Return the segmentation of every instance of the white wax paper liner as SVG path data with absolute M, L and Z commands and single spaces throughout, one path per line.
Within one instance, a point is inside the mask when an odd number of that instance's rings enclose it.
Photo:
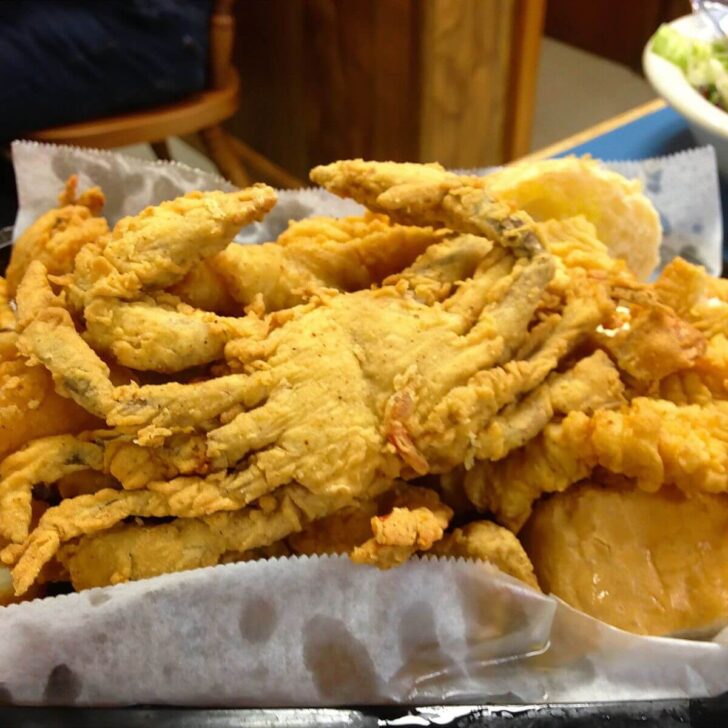
M 354 564 L 344 557 L 314 557 L 226 565 L 0 608 L 0 703 L 84 705 L 166 704 L 216 706 L 315 706 L 376 703 L 563 702 L 649 699 L 710 696 L 728 689 L 728 649 L 719 634 L 713 642 L 639 637 L 619 631 L 572 609 L 556 599 L 532 591 L 487 565 L 456 560 L 417 559 L 389 573 Z M 22 142 L 13 145 L 20 204 L 16 232 L 52 205 L 67 175 L 79 172 L 82 187 L 99 183 L 107 196 L 110 221 L 192 189 L 231 188 L 223 179 L 177 164 L 144 162 L 105 152 Z M 620 164 L 619 171 L 641 176 L 668 228 L 665 249 L 683 251 L 688 238 L 698 258 L 714 272 L 718 270 L 722 235 L 715 159 L 711 149 L 698 149 L 659 160 Z M 244 230 L 241 243 L 273 239 L 289 220 L 314 214 L 353 215 L 362 208 L 318 190 L 282 191 L 278 205 L 265 222 Z
M 96 705 L 153 704 L 220 706 L 319 706 L 386 703 L 558 702 L 660 698 L 715 694 L 727 688 L 728 647 L 713 643 L 637 637 L 609 627 L 527 587 L 484 564 L 460 560 L 416 559 L 398 569 L 385 572 L 351 563 L 346 557 L 302 557 L 219 566 L 0 608 L 0 696 L 18 703 Z

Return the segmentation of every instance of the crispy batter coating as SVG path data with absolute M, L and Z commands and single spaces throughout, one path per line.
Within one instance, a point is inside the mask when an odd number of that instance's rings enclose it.
M 53 483 L 64 475 L 91 468 L 97 470 L 101 470 L 103 452 L 95 443 L 81 441 L 73 435 L 63 434 L 34 440 L 20 450 L 5 458 L 0 465 L 0 535 L 11 542 L 23 542 L 28 536 L 32 514 L 31 503 L 33 486 L 42 483 Z
M 85 308 L 86 329 L 85 338 L 97 352 L 110 354 L 120 364 L 139 371 L 155 371 L 163 373 L 174 373 L 222 359 L 226 342 L 241 337 L 263 338 L 268 326 L 254 314 L 237 318 L 219 316 L 213 313 L 195 309 L 168 294 L 158 294 L 138 301 L 128 302 L 111 299 L 96 299 Z
M 209 266 L 223 281 L 228 291 L 239 304 L 247 306 L 259 296 L 266 311 L 280 310 L 305 302 L 317 291 L 323 288 L 351 291 L 366 289 L 408 266 L 441 236 L 430 228 L 390 224 L 386 217 L 371 215 L 361 218 L 354 217 L 338 219 L 315 217 L 291 223 L 276 242 L 259 245 L 230 245 L 221 253 L 209 260 Z
M 693 495 L 689 497 L 669 489 L 649 494 L 635 490 L 615 490 L 590 484 L 584 484 L 539 503 L 525 531 L 524 542 L 544 591 L 555 594 L 574 607 L 615 626 L 641 634 L 664 635 L 680 631 L 706 627 L 728 616 L 728 495 Z
M 105 219 L 98 216 L 105 202 L 103 194 L 98 187 L 90 188 L 76 198 L 77 177 L 71 176 L 66 184 L 66 188 L 59 198 L 60 207 L 49 211 L 39 218 L 15 241 L 7 271 L 8 293 L 13 297 L 30 263 L 35 260 L 42 262 L 51 275 L 63 275 L 71 272 L 77 253 L 87 244 L 95 242 L 108 233 L 108 225 Z
M 182 197 L 146 209 L 137 215 L 121 219 L 100 245 L 86 246 L 76 261 L 70 292 L 73 298 L 87 304 L 97 297 L 116 297 L 128 300 L 136 298 L 142 291 L 164 288 L 182 280 L 195 264 L 223 249 L 243 226 L 261 219 L 276 203 L 276 195 L 272 189 L 264 185 L 256 185 L 236 192 L 192 192 Z
M 569 273 L 576 269 L 580 269 L 594 273 L 606 273 L 617 278 L 626 271 L 626 262 L 611 256 L 608 247 L 599 239 L 596 227 L 584 215 L 559 219 L 548 219 L 537 222 L 535 228 L 544 245 L 558 260 L 562 283 L 569 285 Z
M 75 589 L 82 589 L 146 578 L 160 574 L 212 565 L 224 560 L 240 560 L 246 552 L 276 543 L 290 534 L 302 530 L 309 522 L 350 505 L 346 498 L 316 496 L 297 486 L 288 486 L 275 495 L 266 497 L 255 506 L 229 513 L 218 513 L 205 518 L 181 518 L 166 524 L 151 526 L 125 524 L 85 538 L 64 548 L 58 557 L 68 570 Z M 17 592 L 29 581 L 16 568 L 13 573 Z M 226 559 L 226 554 L 235 554 L 235 559 Z
M 668 307 L 651 300 L 651 296 L 642 303 L 634 302 L 629 307 L 619 306 L 613 323 L 599 329 L 597 339 L 601 346 L 614 357 L 620 369 L 639 383 L 644 385 L 656 382 L 671 374 L 691 367 L 706 350 L 707 344 L 704 336 L 696 327 L 680 318 Z
M 355 563 L 375 565 L 382 569 L 392 568 L 403 563 L 418 551 L 428 551 L 441 539 L 453 515 L 453 511 L 441 501 L 436 491 L 426 488 L 404 485 L 399 485 L 396 490 L 391 510 L 383 515 L 378 515 L 371 518 L 372 537 L 352 550 L 351 557 Z
M 327 517 L 314 521 L 300 532 L 292 535 L 287 539 L 287 543 L 295 554 L 304 555 L 327 554 L 347 554 L 370 538 L 372 533 L 371 520 L 378 512 L 378 505 L 376 501 L 371 500 L 341 510 Z
M 728 336 L 728 281 L 709 276 L 703 267 L 690 264 L 682 258 L 676 258 L 664 268 L 654 286 L 656 294 L 661 301 L 672 308 L 676 313 L 701 331 L 709 338 L 717 334 Z
M 336 162 L 314 168 L 309 175 L 313 181 L 335 194 L 353 199 L 375 212 L 382 212 L 398 223 L 450 228 L 455 231 L 483 236 L 519 251 L 526 251 L 531 254 L 541 248 L 541 244 L 532 231 L 533 221 L 526 213 L 514 210 L 512 206 L 492 196 L 482 178 L 460 176 L 448 172 L 439 164 L 421 164 L 386 162 L 373 162 L 357 159 Z
M 440 556 L 456 557 L 484 561 L 492 564 L 502 571 L 522 581 L 535 589 L 539 589 L 533 566 L 517 537 L 510 531 L 490 521 L 475 521 L 462 528 L 457 528 L 433 546 L 431 553 Z
M 50 374 L 42 366 L 31 366 L 28 360 L 20 354 L 16 346 L 17 335 L 8 332 L 4 343 L 0 343 L 0 461 L 29 441 L 43 436 L 65 433 L 74 433 L 99 426 L 101 422 L 71 401 L 57 394 Z
M 597 236 L 615 259 L 624 259 L 639 279 L 646 279 L 658 263 L 658 252 L 662 237 L 659 215 L 650 201 L 643 193 L 641 181 L 628 179 L 603 167 L 592 159 L 569 157 L 560 159 L 549 159 L 506 166 L 486 177 L 489 190 L 495 195 L 512 202 L 538 220 L 556 220 L 583 215 L 596 227 Z
M 227 289 L 225 279 L 209 264 L 214 257 L 202 261 L 188 272 L 184 279 L 168 288 L 168 292 L 177 297 L 186 304 L 201 311 L 212 312 L 225 316 L 233 316 L 242 314 L 242 306 L 235 300 Z
M 16 326 L 15 314 L 10 305 L 10 296 L 7 282 L 4 278 L 0 276 L 0 335 L 6 332 L 10 332 L 15 330 Z
M 40 363 L 48 369 L 59 393 L 72 399 L 89 413 L 103 418 L 113 404 L 113 387 L 108 366 L 77 332 L 70 314 L 65 307 L 63 299 L 52 292 L 44 264 L 36 260 L 30 264 L 18 291 L 18 322 L 22 330 L 18 342 L 19 350 L 33 363 Z
M 96 245 L 85 246 L 77 258 L 73 275 L 67 282 L 70 300 L 76 310 L 83 310 L 87 325 L 86 339 L 100 351 L 113 353 L 119 363 L 144 371 L 175 372 L 221 359 L 225 342 L 247 332 L 250 322 L 220 318 L 214 313 L 197 311 L 173 296 L 151 298 L 157 291 L 181 282 L 195 265 L 223 249 L 243 226 L 260 219 L 276 204 L 275 192 L 264 184 L 233 193 L 193 192 L 119 221 L 112 232 Z
M 499 521 L 515 531 L 519 530 L 530 514 L 533 503 L 544 493 L 563 491 L 574 483 L 586 477 L 598 466 L 610 472 L 633 478 L 638 487 L 648 492 L 657 492 L 663 485 L 672 484 L 687 493 L 728 493 L 728 408 L 724 402 L 716 402 L 703 407 L 696 405 L 679 406 L 667 401 L 640 397 L 616 410 L 599 410 L 591 416 L 577 411 L 570 412 L 562 421 L 549 423 L 539 436 L 501 462 L 480 462 L 465 476 L 465 489 L 473 504 L 494 513 Z

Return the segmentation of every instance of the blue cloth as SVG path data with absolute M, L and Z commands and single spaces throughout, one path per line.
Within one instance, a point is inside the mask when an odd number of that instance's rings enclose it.
M 0 4 L 0 140 L 6 141 L 33 130 L 127 112 L 174 101 L 206 87 L 206 78 L 211 0 L 3 0 Z

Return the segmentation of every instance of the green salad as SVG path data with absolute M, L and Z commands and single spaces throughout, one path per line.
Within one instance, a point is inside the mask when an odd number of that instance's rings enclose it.
M 705 41 L 688 37 L 669 25 L 663 24 L 654 35 L 651 42 L 651 51 L 670 61 L 683 71 L 691 85 L 710 101 L 722 109 L 728 112 L 728 39 Z

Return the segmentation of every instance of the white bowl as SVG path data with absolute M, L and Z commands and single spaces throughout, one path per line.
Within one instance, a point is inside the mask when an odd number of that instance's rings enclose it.
M 651 52 L 649 42 L 643 51 L 642 62 L 645 75 L 657 93 L 672 107 L 685 118 L 696 140 L 701 144 L 710 144 L 715 148 L 719 167 L 722 173 L 728 175 L 728 114 L 710 102 L 691 86 L 681 69 L 667 60 Z M 688 36 L 708 40 L 713 38 L 710 28 L 703 19 L 693 15 L 686 15 L 670 23 L 675 29 Z

